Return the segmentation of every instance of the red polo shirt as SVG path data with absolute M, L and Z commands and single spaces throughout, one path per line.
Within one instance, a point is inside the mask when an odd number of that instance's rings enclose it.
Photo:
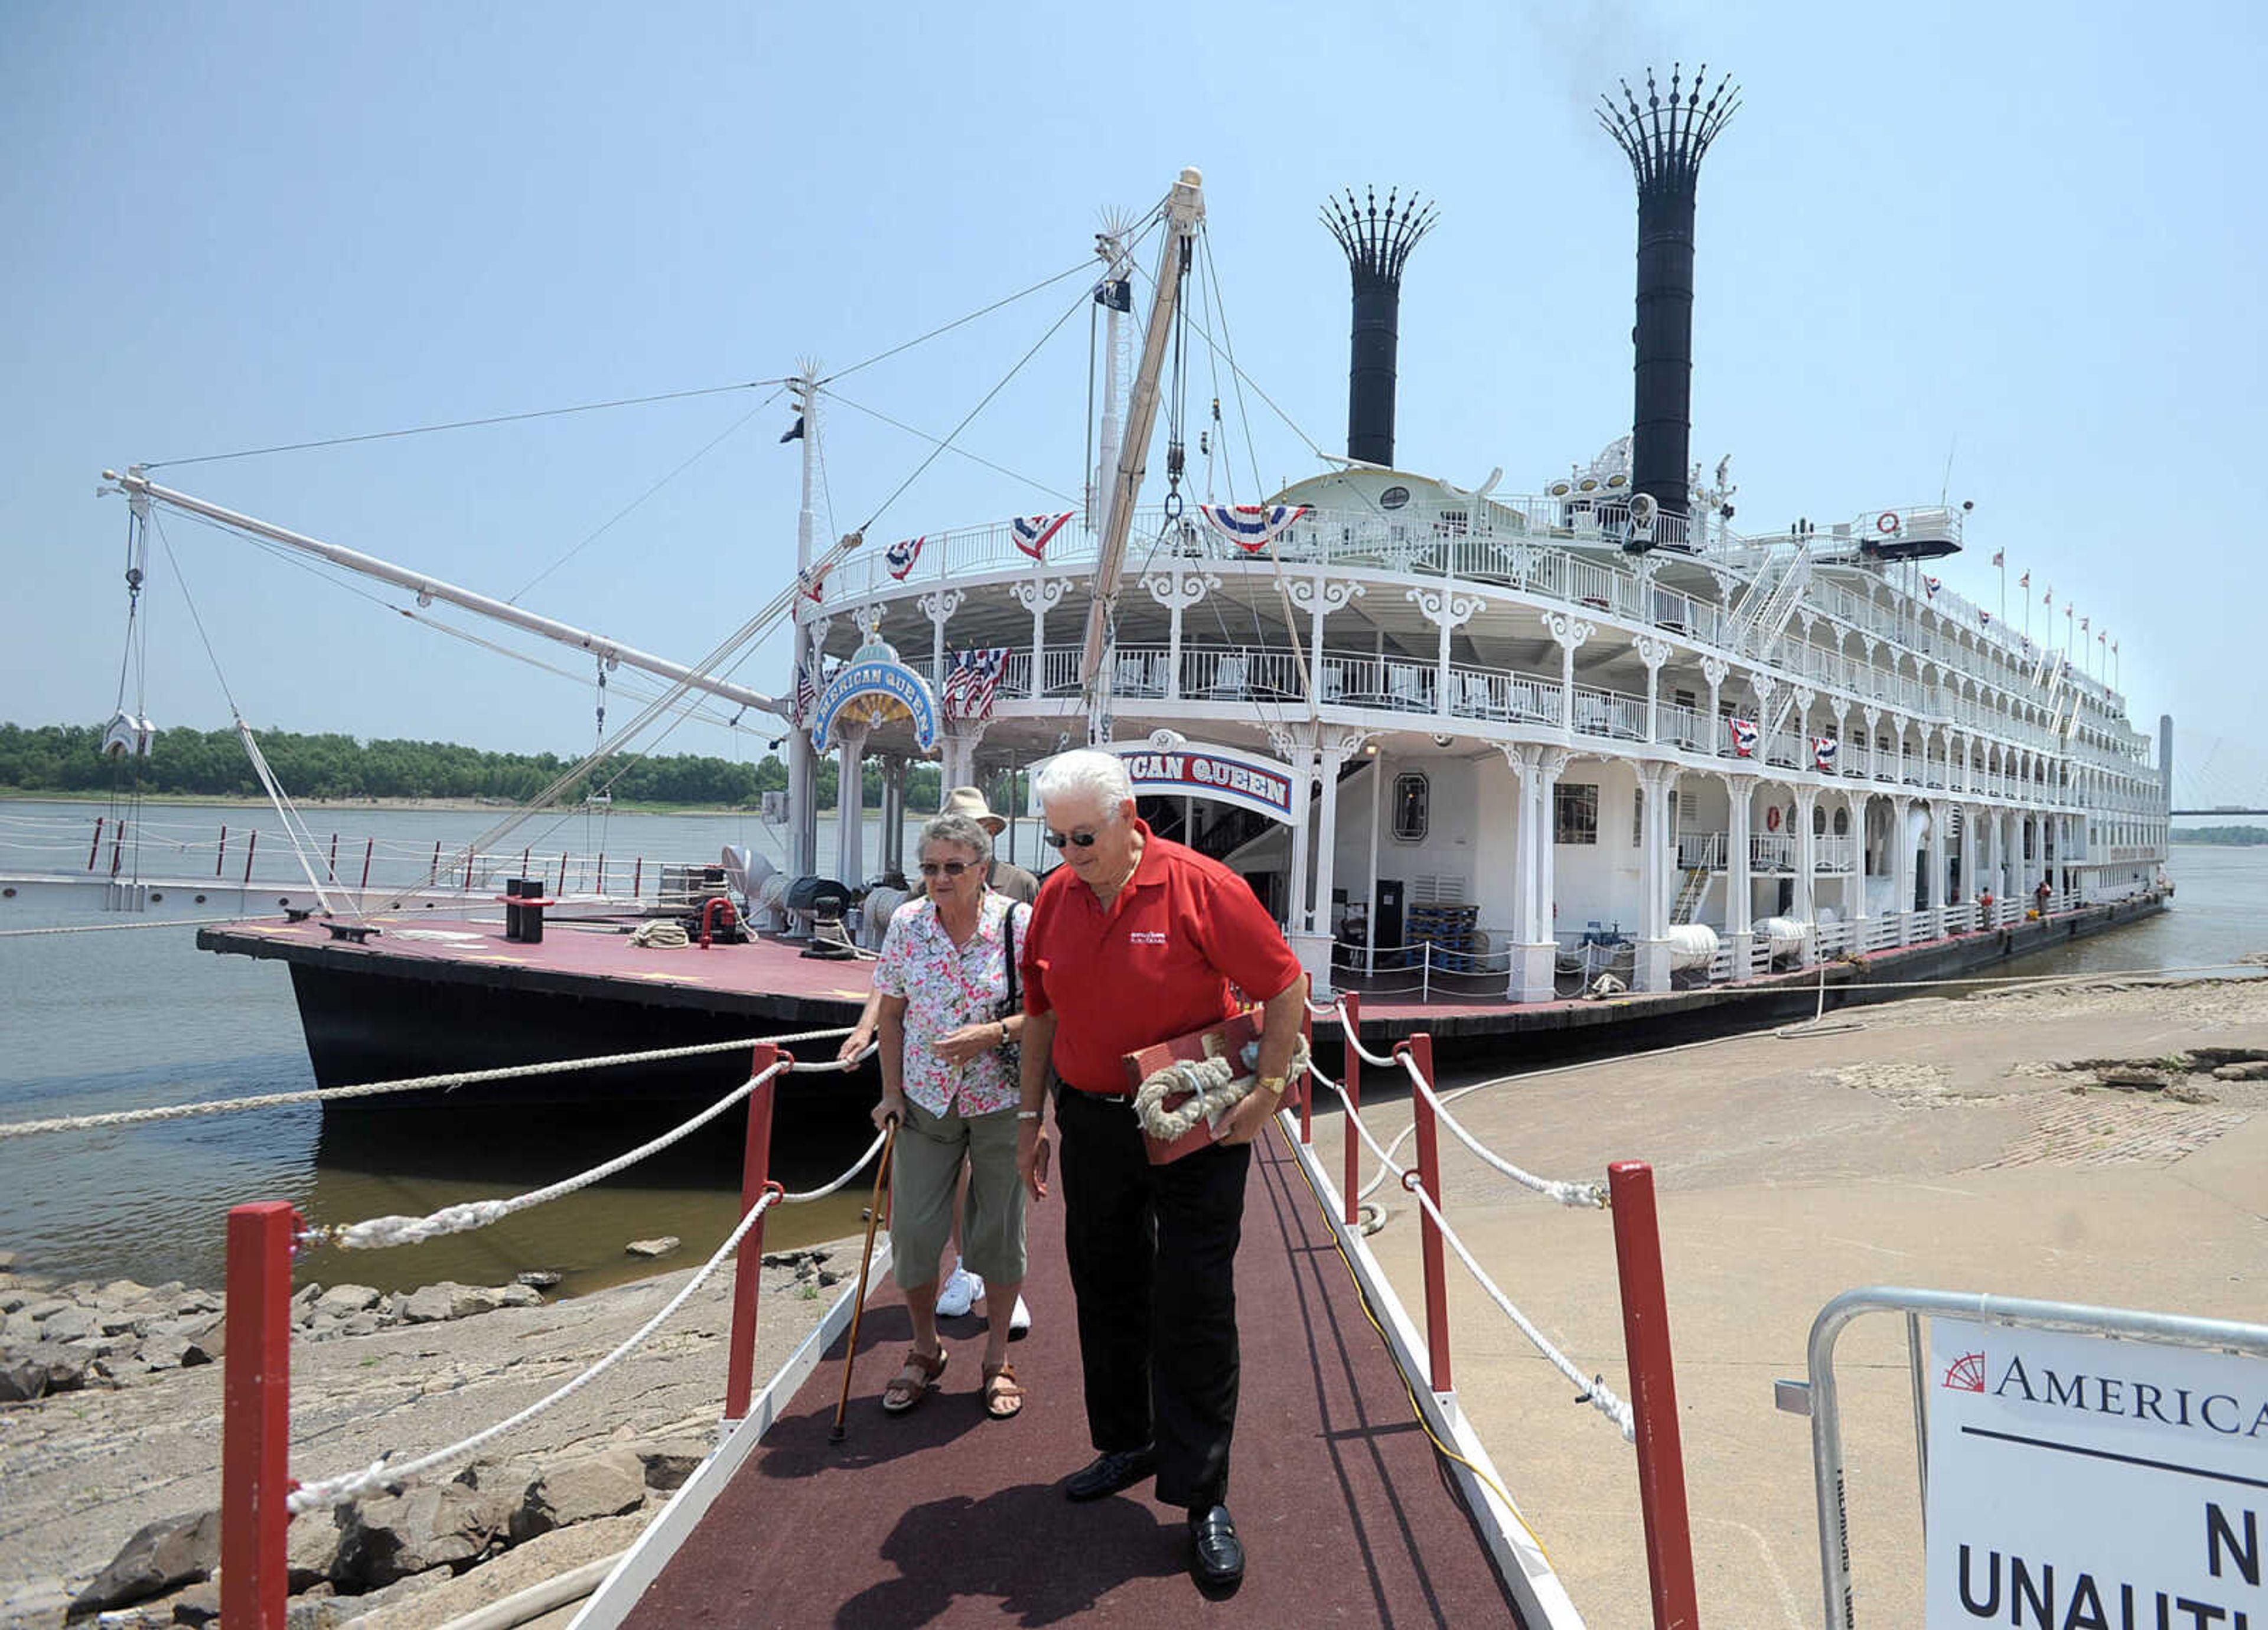
M 1231 983 L 1254 1000 L 1264 1000 L 1289 986 L 1303 971 L 1277 926 L 1243 879 L 1219 863 L 1175 842 L 1157 838 L 1138 820 L 1145 845 L 1133 875 L 1108 911 L 1068 867 L 1056 868 L 1041 889 L 1023 948 L 1024 1001 L 1027 1014 L 1059 1014 L 1051 1060 L 1066 1086 L 1106 1095 L 1126 1092 L 1123 1054 L 1211 1025 L 1238 1011 Z

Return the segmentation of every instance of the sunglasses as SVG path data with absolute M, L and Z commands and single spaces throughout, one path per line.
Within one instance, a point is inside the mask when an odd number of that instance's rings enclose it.
M 1091 848 L 1097 843 L 1097 834 L 1091 832 L 1079 832 L 1069 834 L 1062 834 L 1049 830 L 1042 834 L 1043 841 L 1050 847 L 1061 852 L 1067 845 L 1083 848 Z
M 958 879 L 971 868 L 972 863 L 952 861 L 940 863 L 924 861 L 918 867 L 919 874 L 925 878 L 934 878 L 941 874 L 948 879 Z

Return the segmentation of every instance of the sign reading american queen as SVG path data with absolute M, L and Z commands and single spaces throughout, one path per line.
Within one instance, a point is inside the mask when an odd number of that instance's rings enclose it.
M 1940 1318 L 1932 1320 L 1925 1572 L 1926 1626 L 2047 1625 L 2056 1630 L 2186 1630 L 2268 1623 L 2268 1362 L 2194 1347 Z
M 1136 796 L 1197 796 L 1230 804 L 1287 824 L 1292 818 L 1292 767 L 1246 750 L 1181 740 L 1174 733 L 1161 731 L 1145 741 L 1108 745 L 1102 749 L 1124 761 Z
M 896 660 L 895 652 L 879 643 L 864 647 L 820 690 L 810 726 L 814 746 L 824 751 L 838 718 L 845 710 L 871 721 L 900 717 L 909 719 L 917 745 L 925 751 L 935 746 L 938 731 L 937 704 L 928 684 L 923 676 Z

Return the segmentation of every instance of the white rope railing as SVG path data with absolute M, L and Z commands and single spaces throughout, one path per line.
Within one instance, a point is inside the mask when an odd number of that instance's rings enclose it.
M 1482 1268 L 1421 1184 L 1405 1182 L 1405 1185 L 1482 1288 L 1548 1361 L 1580 1390 L 1577 1401 L 1587 1404 L 1616 1425 L 1626 1442 L 1635 1442 L 1635 1425 L 1631 1406 L 1616 1396 L 1598 1374 L 1586 1378 L 1580 1368 L 1537 1329 Z
M 739 1247 L 747 1234 L 772 1206 L 806 1204 L 836 1192 L 867 1167 L 881 1151 L 887 1132 L 879 1135 L 855 1162 L 831 1182 L 815 1190 L 794 1193 L 767 1190 L 708 1259 L 659 1311 L 609 1353 L 571 1380 L 519 1412 L 462 1440 L 408 1463 L 393 1464 L 390 1452 L 358 1471 L 305 1484 L 288 1496 L 287 1509 L 296 1514 L 342 1503 L 374 1488 L 389 1486 L 469 1456 L 490 1442 L 565 1401 L 614 1368 L 666 1324 Z
M 1413 1057 L 1405 1052 L 1397 1055 L 1415 1092 L 1424 1098 L 1439 1121 L 1484 1163 L 1513 1181 L 1561 1205 L 1578 1208 L 1605 1209 L 1609 1202 L 1605 1184 L 1547 1179 L 1528 1172 L 1498 1155 L 1465 1129 L 1449 1112 L 1421 1073 Z
M 496 1081 L 535 1077 L 630 1064 L 662 1062 L 746 1050 L 762 1043 L 782 1045 L 802 1041 L 831 1039 L 850 1034 L 850 1025 L 773 1036 L 761 1036 L 676 1047 L 443 1073 L 334 1088 L 310 1089 L 28 1121 L 0 1123 L 0 1140 L 60 1132 L 104 1129 L 427 1089 L 445 1089 Z M 816 1064 L 798 1068 L 833 1067 Z
M 744 1101 L 766 1081 L 786 1072 L 841 1072 L 854 1067 L 873 1050 L 871 1045 L 850 1059 L 809 1063 L 777 1061 L 697 1114 L 645 1143 L 586 1170 L 540 1189 L 506 1199 L 462 1202 L 423 1216 L 387 1215 L 352 1224 L 312 1228 L 300 1236 L 303 1243 L 328 1243 L 348 1250 L 388 1249 L 475 1230 L 599 1183 L 677 1143 Z M 835 1186 L 793 1198 L 799 1203 L 835 1191 Z M 864 1159 L 843 1176 L 844 1183 L 865 1163 Z M 879 1138 L 867 1157 L 880 1148 Z

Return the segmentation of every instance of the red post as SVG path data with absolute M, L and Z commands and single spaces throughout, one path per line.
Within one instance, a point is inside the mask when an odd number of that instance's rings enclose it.
M 127 822 L 122 818 L 112 828 L 113 849 L 110 867 L 111 875 L 115 876 L 121 869 L 123 831 Z
M 475 851 L 468 845 L 463 888 L 468 893 L 473 885 Z
M 1345 1223 L 1351 1228 L 1359 1224 L 1359 1156 L 1361 1143 L 1356 1124 L 1359 1115 L 1361 1058 L 1359 1051 L 1359 998 L 1349 992 L 1339 999 L 1343 1004 L 1344 1043 L 1343 1058 L 1345 1099 L 1344 1206 Z
M 441 856 L 442 845 L 440 840 L 437 840 L 434 846 L 434 852 L 429 872 L 429 883 L 438 884 L 439 862 Z
M 595 892 L 603 897 L 606 892 L 605 886 L 606 859 L 604 852 L 600 852 L 597 858 L 597 880 Z
M 1654 1626 L 1657 1630 L 1694 1630 L 1699 1620 L 1653 1172 L 1644 1162 L 1611 1163 L 1609 1173 Z
M 1300 1142 L 1304 1146 L 1312 1145 L 1313 1079 L 1302 1079 L 1295 1084 L 1300 1095 Z M 1302 1015 L 1302 1032 L 1312 1059 L 1314 1040 L 1314 1017 L 1307 1004 L 1312 1003 L 1314 990 L 1313 976 L 1307 975 Z
M 242 881 L 247 887 L 251 880 L 256 850 L 258 832 L 255 829 L 249 833 L 246 852 L 245 867 Z
M 107 817 L 98 816 L 94 828 L 87 868 L 92 873 L 95 869 L 99 857 L 100 840 L 106 824 Z
M 338 836 L 335 832 L 331 836 L 327 868 L 329 875 L 335 880 L 336 876 L 335 866 Z
M 558 885 L 554 893 L 563 898 L 566 893 L 568 862 L 568 854 L 563 851 L 560 863 Z
M 764 1224 L 760 1219 L 743 1239 L 736 1258 L 732 1335 L 728 1353 L 728 1370 L 725 1419 L 734 1423 L 747 1418 L 753 1390 L 755 1337 Z M 764 1081 L 749 1095 L 744 1156 L 741 1216 L 758 1202 L 769 1184 L 769 1154 L 777 1077 Z M 777 1061 L 792 1062 L 792 1056 L 770 1044 L 758 1044 L 754 1050 L 751 1073 L 761 1074 Z
M 288 1201 L 237 1206 L 227 1222 L 222 1533 L 221 1548 L 222 1612 L 230 1625 L 250 1630 L 282 1630 L 286 1616 L 290 1353 L 292 1247 L 301 1219 Z
M 361 889 L 366 891 L 374 849 L 374 836 L 366 839 L 365 856 L 361 875 Z
M 225 852 L 228 832 L 228 828 L 225 824 L 221 827 L 218 848 L 217 852 L 215 877 L 218 880 L 222 875 L 225 864 Z
M 1439 1224 L 1421 1207 L 1421 1247 L 1425 1296 L 1425 1320 L 1432 1390 L 1440 1393 L 1452 1391 L 1444 1249 Z M 1437 1209 L 1441 1206 L 1437 1120 L 1430 1102 L 1413 1088 L 1411 1099 L 1418 1147 L 1418 1179 Z M 1430 1033 L 1420 1032 L 1403 1044 L 1416 1061 L 1419 1073 L 1430 1088 L 1434 1077 Z
M 643 860 L 642 856 L 634 857 L 634 872 L 632 893 L 632 899 L 639 898 L 642 891 L 642 876 Z
M 524 848 L 522 865 L 520 868 L 520 874 L 524 877 L 527 875 L 532 848 Z

